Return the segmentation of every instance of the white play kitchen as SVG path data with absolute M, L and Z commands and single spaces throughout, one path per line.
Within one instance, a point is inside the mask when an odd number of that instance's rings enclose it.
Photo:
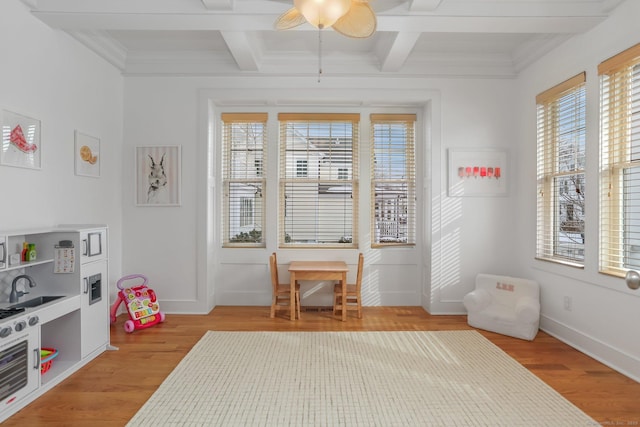
M 108 230 L 105 225 L 66 225 L 48 229 L 7 232 L 0 232 L 0 423 L 66 378 L 109 347 L 109 310 L 107 238 Z

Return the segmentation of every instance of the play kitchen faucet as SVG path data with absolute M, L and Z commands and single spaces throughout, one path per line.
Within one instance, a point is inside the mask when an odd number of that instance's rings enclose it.
M 24 279 L 28 281 L 29 287 L 33 288 L 37 285 L 34 279 L 28 275 L 23 274 L 14 278 L 12 282 L 12 287 L 10 295 L 10 303 L 17 303 L 20 297 L 30 293 L 26 291 L 17 291 L 16 286 L 17 288 L 17 283 L 20 279 Z

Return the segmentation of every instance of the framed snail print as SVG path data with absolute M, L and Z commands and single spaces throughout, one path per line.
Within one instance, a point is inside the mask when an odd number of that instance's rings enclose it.
M 100 140 L 97 138 L 76 130 L 75 133 L 75 174 L 79 176 L 95 177 L 96 178 L 100 177 L 101 156 L 100 155 Z
M 40 136 L 41 132 L 41 124 L 39 120 L 20 114 L 5 110 L 3 109 L 1 117 L 2 144 L 0 147 L 0 163 L 3 165 L 34 169 L 41 169 L 41 155 L 42 149 Z

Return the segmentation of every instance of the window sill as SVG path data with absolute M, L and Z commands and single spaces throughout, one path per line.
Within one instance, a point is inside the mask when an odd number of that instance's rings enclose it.
M 558 264 L 567 266 L 579 269 L 584 269 L 584 264 L 581 264 L 574 262 L 568 260 L 555 258 L 535 257 L 536 260 L 554 263 L 554 264 Z

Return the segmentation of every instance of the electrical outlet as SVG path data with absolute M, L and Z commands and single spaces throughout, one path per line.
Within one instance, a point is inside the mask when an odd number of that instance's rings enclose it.
M 565 296 L 564 299 L 564 309 L 567 311 L 572 311 L 572 298 L 569 296 Z

